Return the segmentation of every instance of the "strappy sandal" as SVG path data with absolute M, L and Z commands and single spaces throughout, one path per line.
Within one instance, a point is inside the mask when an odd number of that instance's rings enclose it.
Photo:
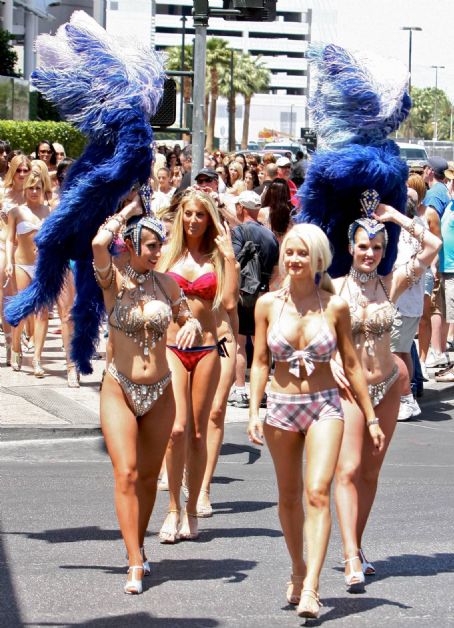
M 79 378 L 79 374 L 75 364 L 71 362 L 67 363 L 67 384 L 69 388 L 80 388 Z
M 297 611 L 298 616 L 301 617 L 311 619 L 317 619 L 319 616 L 320 608 L 323 607 L 319 597 L 319 593 L 311 589 L 304 589 L 301 593 L 301 599 Z M 315 603 L 317 607 L 315 611 L 314 609 Z
M 150 575 L 151 571 L 150 565 L 148 560 L 145 556 L 144 546 L 139 547 L 142 558 L 143 564 L 143 568 L 144 574 L 143 572 L 144 577 Z M 129 560 L 129 556 L 126 552 L 126 560 Z
M 132 572 L 132 579 L 128 580 L 124 588 L 124 593 L 131 595 L 142 594 L 143 588 L 142 579 L 136 577 L 136 573 L 139 569 L 143 573 L 143 565 L 136 566 L 130 566 L 128 569 L 128 574 Z
M 179 530 L 179 520 L 180 510 L 176 509 L 168 511 L 166 518 L 163 524 L 159 533 L 159 539 L 162 544 L 173 544 L 180 539 Z M 179 516 L 174 518 L 176 523 L 172 526 L 168 520 L 170 515 L 175 513 Z
M 374 565 L 369 562 L 368 562 L 362 549 L 361 548 L 358 550 L 360 559 L 362 564 L 362 569 L 365 576 L 373 576 L 376 574 L 376 570 L 374 566 Z
M 197 520 L 198 519 L 197 514 L 190 513 L 185 510 L 183 517 L 183 520 L 180 526 L 178 535 L 180 540 L 188 540 L 190 541 L 195 540 L 199 537 L 199 533 L 198 529 Z M 191 531 L 191 528 L 189 524 L 189 518 L 193 519 L 196 524 L 196 532 Z
M 40 361 L 36 359 L 32 359 L 32 364 L 33 368 L 34 376 L 38 378 L 43 378 L 45 374 L 45 372 L 41 365 Z
M 288 604 L 293 605 L 298 605 L 300 601 L 301 597 L 301 592 L 304 580 L 304 576 L 302 576 L 291 574 L 291 579 L 287 584 L 288 588 L 287 590 L 286 597 Z M 299 592 L 296 595 L 295 590 Z
M 209 491 L 206 489 L 201 489 L 200 492 L 197 504 L 197 517 L 202 518 L 210 518 L 213 514 L 213 510 L 210 502 L 209 501 Z M 207 496 L 208 500 L 208 504 L 201 502 L 201 495 Z
M 158 491 L 169 491 L 168 475 L 166 471 L 164 471 L 162 475 L 159 479 L 157 487 Z
M 353 571 L 351 563 L 356 560 L 361 560 L 358 555 L 341 561 L 345 564 L 350 563 L 350 567 L 351 569 L 350 574 L 344 576 L 348 592 L 353 593 L 359 593 L 364 591 L 365 577 L 362 569 L 359 571 Z
M 12 350 L 11 353 L 11 366 L 13 370 L 17 372 L 21 370 L 22 364 L 22 354 L 23 353 Z

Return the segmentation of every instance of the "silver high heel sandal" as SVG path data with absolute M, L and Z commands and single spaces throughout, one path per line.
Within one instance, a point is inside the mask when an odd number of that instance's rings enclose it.
M 69 388 L 80 388 L 79 378 L 79 374 L 75 364 L 71 362 L 67 362 L 67 384 Z
M 43 378 L 45 374 L 45 372 L 41 365 L 40 361 L 33 358 L 32 363 L 32 364 L 34 372 L 34 376 L 38 378 Z
M 357 551 L 359 551 L 359 555 L 362 565 L 362 569 L 365 576 L 373 576 L 376 574 L 376 570 L 374 566 L 374 565 L 369 562 L 368 562 L 362 549 L 361 548 Z
M 201 495 L 205 495 L 209 498 L 209 491 L 205 489 L 201 489 L 200 492 L 197 504 L 197 517 L 202 518 L 210 518 L 213 514 L 213 510 L 210 502 L 207 504 L 203 504 L 201 501 Z
M 144 571 L 143 564 L 138 566 L 132 566 L 128 568 L 128 574 L 132 572 L 132 579 L 128 580 L 124 588 L 124 593 L 132 595 L 138 594 L 142 594 L 143 590 L 142 579 L 137 578 L 136 575 L 137 570 Z
M 141 554 L 143 562 L 143 572 L 144 577 L 150 575 L 151 571 L 150 565 L 148 559 L 145 558 L 145 553 L 143 545 L 140 549 Z
M 363 571 L 355 571 L 351 570 L 350 574 L 344 576 L 348 592 L 353 593 L 359 593 L 364 591 L 365 577 Z M 343 564 L 350 563 L 350 568 L 352 562 L 357 559 L 361 560 L 359 556 L 355 556 L 350 558 L 343 560 Z
M 22 364 L 22 353 L 11 350 L 11 366 L 13 370 L 17 372 L 21 370 Z

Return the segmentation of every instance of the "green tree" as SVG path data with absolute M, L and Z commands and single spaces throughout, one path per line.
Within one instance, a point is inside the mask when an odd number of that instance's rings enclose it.
M 247 148 L 249 132 L 250 112 L 251 102 L 253 95 L 266 91 L 268 89 L 270 81 L 270 71 L 265 66 L 260 57 L 253 57 L 248 54 L 242 54 L 239 60 L 239 64 L 236 70 L 242 79 L 239 82 L 239 93 L 243 95 L 244 99 L 243 125 L 241 145 L 243 149 Z
M 403 135 L 410 138 L 432 139 L 434 136 L 434 129 L 435 117 L 437 117 L 438 123 L 438 131 L 437 135 L 439 140 L 450 140 L 450 119 L 453 106 L 446 94 L 443 90 L 432 88 L 422 88 L 412 87 L 412 107 L 408 120 L 399 128 L 399 135 Z
M 233 141 L 235 137 L 235 126 L 236 94 L 241 94 L 244 98 L 243 127 L 241 146 L 246 149 L 248 141 L 251 100 L 254 94 L 265 91 L 269 85 L 270 77 L 270 72 L 264 65 L 260 57 L 254 57 L 248 53 L 241 53 L 235 50 L 233 63 L 234 67 L 233 76 L 233 91 L 231 88 L 231 78 L 230 65 L 222 70 L 220 78 L 220 90 L 222 95 L 227 98 L 229 111 L 233 110 L 232 120 L 233 126 L 230 135 Z M 230 146 L 229 149 L 234 150 L 234 146 Z
M 214 133 L 217 109 L 217 103 L 220 93 L 220 85 L 219 87 L 220 74 L 228 65 L 230 61 L 230 51 L 227 41 L 221 38 L 211 38 L 207 40 L 207 47 L 206 62 L 208 79 L 207 82 L 207 91 L 210 95 L 208 124 L 207 124 L 206 147 L 208 151 L 213 151 Z
M 12 35 L 7 30 L 0 29 L 0 75 L 19 78 L 21 75 L 15 71 L 15 66 L 18 60 L 18 56 L 11 43 Z
M 182 67 L 182 46 L 175 46 L 167 48 L 166 51 L 167 57 L 166 68 L 171 71 L 177 71 L 181 70 L 186 71 L 192 71 L 193 67 L 193 47 L 190 45 L 185 45 L 184 50 L 184 67 Z M 186 106 L 191 102 L 192 96 L 192 81 L 191 77 L 184 76 L 183 79 L 183 100 L 185 105 L 184 112 L 183 126 L 187 126 L 188 122 L 186 119 Z M 180 90 L 181 86 L 181 82 L 178 77 L 174 77 L 177 84 L 177 90 Z

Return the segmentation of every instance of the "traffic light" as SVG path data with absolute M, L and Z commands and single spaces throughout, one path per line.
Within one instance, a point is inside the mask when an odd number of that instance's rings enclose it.
M 301 139 L 303 144 L 307 149 L 311 153 L 315 151 L 317 146 L 317 137 L 316 133 L 313 129 L 309 128 L 301 128 Z
M 164 82 L 164 92 L 159 106 L 154 116 L 151 118 L 150 123 L 152 127 L 168 127 L 173 125 L 176 119 L 176 84 L 174 79 L 170 78 L 166 78 Z
M 227 17 L 224 19 L 229 19 L 241 21 L 247 21 L 268 22 L 275 21 L 276 17 L 276 0 L 223 0 L 223 9 L 230 10 L 234 9 L 240 11 L 240 14 L 232 17 Z

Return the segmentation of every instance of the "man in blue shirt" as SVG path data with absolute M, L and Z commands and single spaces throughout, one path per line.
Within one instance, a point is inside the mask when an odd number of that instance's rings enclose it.
M 439 254 L 439 268 L 441 276 L 442 300 L 442 313 L 447 323 L 454 323 L 454 200 L 447 205 L 441 223 L 442 247 Z M 436 381 L 449 382 L 454 382 L 454 366 L 449 367 L 435 376 Z
M 454 178 L 454 173 L 449 169 L 449 165 L 446 159 L 438 156 L 433 156 L 428 161 L 423 174 L 424 181 L 429 188 L 423 202 L 423 205 L 434 210 L 440 221 L 441 221 L 446 208 L 451 199 L 446 184 L 446 180 Z M 438 271 L 435 276 L 435 283 L 431 298 L 432 306 L 431 314 L 432 334 L 431 338 L 432 352 L 432 356 L 426 360 L 425 367 L 430 368 L 442 366 L 447 362 L 446 347 L 446 339 L 448 327 L 442 315 L 443 288 L 440 284 L 440 277 Z
M 446 207 L 451 199 L 447 187 L 445 183 L 447 179 L 454 179 L 454 172 L 450 170 L 448 162 L 443 157 L 434 156 L 429 159 L 427 165 L 424 170 L 423 177 L 424 181 L 429 188 L 422 205 L 428 207 L 433 207 L 441 218 Z

